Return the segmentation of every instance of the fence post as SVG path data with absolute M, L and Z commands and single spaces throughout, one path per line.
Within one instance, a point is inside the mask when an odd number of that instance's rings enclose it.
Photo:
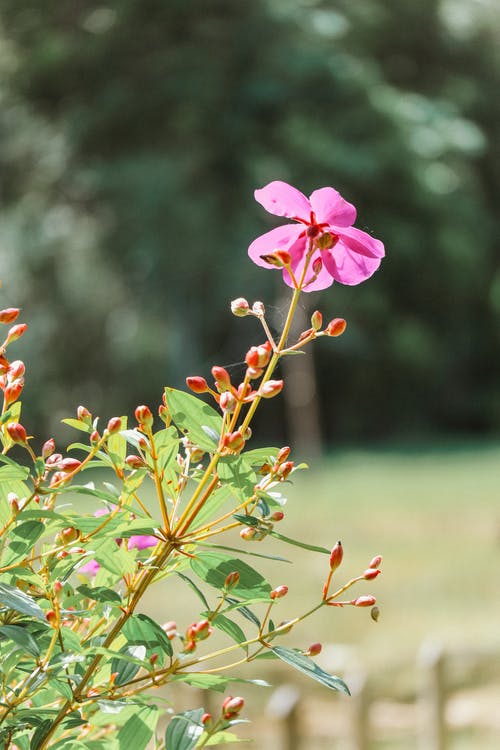
M 418 699 L 419 705 L 419 724 L 418 729 L 420 750 L 446 750 L 446 726 L 445 717 L 446 695 L 445 672 L 445 652 L 441 645 L 435 642 L 428 642 L 423 644 L 419 652 L 418 663 L 420 675 L 420 686 Z
M 268 703 L 266 713 L 276 719 L 280 721 L 282 729 L 282 750 L 299 750 L 300 746 L 300 732 L 299 719 L 300 693 L 298 689 L 291 685 L 283 685 L 276 690 L 271 697 Z

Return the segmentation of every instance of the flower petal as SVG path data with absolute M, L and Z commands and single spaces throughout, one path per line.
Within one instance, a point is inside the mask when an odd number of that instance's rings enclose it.
M 321 258 L 321 254 L 318 250 L 314 255 L 309 267 L 306 278 L 307 285 L 302 290 L 306 292 L 311 292 L 326 288 L 332 285 L 333 281 L 332 275 L 324 265 L 324 263 L 316 279 L 307 283 L 309 279 L 313 279 L 312 262 L 317 258 Z M 296 280 L 300 283 L 305 261 L 305 241 L 301 250 L 301 248 L 298 241 L 289 250 L 292 258 L 291 265 Z M 284 268 L 283 273 L 283 278 L 286 284 L 293 288 L 294 286 L 289 274 Z
M 287 249 L 297 241 L 299 236 L 303 231 L 303 227 L 299 224 L 286 224 L 276 228 L 255 239 L 248 248 L 248 253 L 253 262 L 260 266 L 267 268 L 274 267 L 262 260 L 261 256 L 272 253 L 277 249 Z M 305 249 L 305 236 L 302 244 Z
M 139 550 L 143 550 L 148 548 L 153 547 L 158 543 L 158 539 L 151 535 L 134 535 L 129 538 L 128 543 L 128 550 L 135 548 Z
M 356 208 L 348 202 L 334 189 L 330 187 L 326 187 L 317 190 L 312 193 L 310 197 L 310 202 L 318 222 L 324 222 L 341 227 L 349 227 L 356 221 Z
M 274 181 L 254 192 L 255 199 L 269 212 L 275 215 L 291 218 L 299 217 L 304 219 L 309 220 L 310 216 L 311 206 L 305 195 L 301 192 L 287 183 L 280 181 Z
M 367 233 L 354 227 L 341 228 L 338 233 L 344 245 L 354 252 L 369 258 L 382 258 L 385 254 L 384 246 L 382 242 L 374 238 Z
M 100 569 L 100 564 L 96 560 L 92 559 L 77 569 L 78 573 L 86 575 L 90 577 L 95 577 Z
M 336 281 L 348 285 L 356 285 L 366 280 L 377 270 L 381 263 L 381 259 L 365 256 L 352 251 L 346 244 L 345 246 L 341 238 L 332 250 L 323 252 L 323 261 L 326 268 Z

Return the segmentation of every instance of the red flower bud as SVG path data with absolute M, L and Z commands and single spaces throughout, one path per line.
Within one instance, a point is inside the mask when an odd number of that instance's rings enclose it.
M 132 469 L 137 469 L 141 468 L 145 466 L 143 459 L 139 456 L 135 455 L 130 455 L 125 458 L 125 463 Z
M 341 542 L 339 540 L 332 550 L 330 556 L 330 568 L 332 572 L 336 570 L 340 565 L 342 561 L 343 557 L 343 548 Z
M 215 381 L 218 391 L 222 392 L 230 390 L 231 386 L 231 380 L 229 374 L 225 368 L 218 366 L 214 366 L 211 371 Z
M 222 708 L 222 715 L 224 719 L 228 720 L 233 718 L 237 716 L 244 707 L 244 699 L 241 697 L 235 697 L 229 696 L 223 701 Z
M 223 446 L 229 450 L 235 453 L 239 453 L 243 449 L 245 445 L 245 440 L 243 436 L 240 431 L 236 431 L 225 435 L 223 439 Z
M 204 727 L 205 726 L 210 725 L 212 721 L 212 714 L 211 714 L 207 712 L 202 715 L 201 720 L 201 721 Z
M 56 580 L 54 584 L 54 591 L 57 595 L 63 588 L 63 585 L 61 581 L 57 580 Z
M 322 326 L 323 318 L 322 313 L 317 310 L 312 314 L 311 319 L 311 325 L 315 332 L 320 330 Z
M 267 398 L 271 398 L 279 394 L 283 388 L 283 380 L 269 380 L 260 387 L 259 392 L 262 397 Z
M 24 378 L 20 378 L 13 381 L 5 387 L 4 393 L 4 397 L 5 405 L 8 406 L 17 401 L 22 392 L 24 385 Z
M 270 598 L 274 600 L 275 599 L 281 598 L 285 596 L 288 592 L 288 586 L 286 585 L 281 585 L 277 587 L 270 593 Z
M 248 315 L 250 310 L 249 304 L 247 300 L 243 298 L 237 298 L 231 302 L 231 311 L 234 315 L 238 317 L 242 317 Z
M 92 444 L 96 443 L 100 440 L 100 436 L 98 431 L 97 430 L 93 430 L 90 436 L 90 441 Z
M 380 555 L 376 555 L 371 561 L 368 567 L 371 568 L 378 568 L 380 565 L 382 561 L 382 556 Z
M 323 262 L 321 258 L 322 257 L 318 257 L 313 261 L 312 266 L 312 270 L 314 275 L 317 276 L 320 272 L 323 266 Z
M 42 456 L 45 460 L 49 458 L 54 453 L 56 446 L 55 447 L 55 442 L 53 438 L 49 438 L 44 444 L 42 448 Z
M 373 606 L 376 602 L 376 597 L 369 595 L 364 595 L 366 596 L 361 596 L 356 599 L 351 601 L 350 604 L 360 607 L 369 607 Z
M 220 396 L 219 404 L 222 410 L 229 413 L 233 413 L 236 407 L 237 401 L 235 396 L 229 391 L 224 391 Z
M 278 463 L 282 463 L 282 462 L 287 460 L 291 452 L 291 448 L 287 446 L 283 446 L 279 451 L 276 458 L 277 462 Z
M 92 422 L 92 415 L 89 410 L 85 407 L 80 405 L 77 410 L 77 420 L 81 421 L 90 426 Z
M 205 619 L 205 620 L 200 621 L 196 624 L 194 628 L 195 636 L 195 640 L 204 640 L 210 636 L 213 631 L 209 621 Z
M 158 653 L 154 653 L 149 657 L 149 661 L 151 665 L 154 665 L 157 661 L 159 657 Z
M 363 575 L 365 580 L 372 580 L 377 577 L 380 573 L 381 571 L 377 568 L 367 568 L 369 569 L 365 570 Z
M 346 321 L 342 318 L 335 318 L 329 323 L 325 330 L 325 334 L 332 337 L 336 337 L 341 335 L 345 330 L 347 325 Z
M 112 417 L 108 422 L 107 429 L 110 434 L 114 434 L 120 431 L 120 430 L 122 426 L 122 421 L 120 417 Z
M 14 443 L 23 444 L 27 444 L 27 434 L 25 428 L 21 424 L 17 423 L 8 423 L 6 429 L 11 439 Z
M 10 324 L 14 322 L 17 318 L 20 312 L 19 308 L 7 308 L 0 311 L 0 323 L 5 324 Z
M 82 462 L 75 458 L 68 457 L 59 462 L 59 466 L 58 467 L 61 471 L 66 473 L 70 473 L 76 470 L 80 467 Z
M 204 377 L 196 376 L 192 376 L 187 378 L 186 379 L 186 383 L 189 388 L 195 393 L 199 394 L 207 392 L 209 389 L 207 382 Z
M 310 645 L 306 652 L 306 655 L 311 656 L 315 656 L 322 652 L 322 644 L 318 642 Z
M 277 477 L 279 477 L 283 482 L 288 476 L 294 467 L 294 461 L 286 461 L 279 466 L 276 472 Z
M 161 626 L 164 631 L 169 639 L 170 640 L 172 640 L 177 634 L 177 626 L 175 621 L 168 621 Z
M 135 416 L 138 423 L 141 428 L 148 428 L 152 427 L 154 419 L 151 411 L 148 406 L 144 405 L 139 405 L 135 410 Z
M 265 344 L 257 346 L 252 346 L 248 351 L 245 357 L 245 360 L 248 366 L 252 368 L 264 368 L 270 360 L 272 349 L 270 342 L 266 342 Z
M 161 404 L 158 408 L 158 415 L 167 427 L 170 426 L 171 420 L 170 414 L 167 406 L 163 404 Z
M 252 527 L 244 527 L 240 532 L 240 536 L 243 540 L 247 541 L 252 540 L 255 536 L 257 532 L 255 531 L 257 530 Z
M 18 378 L 22 378 L 25 373 L 25 367 L 24 363 L 20 360 L 16 360 L 10 364 L 8 370 L 8 378 L 12 381 Z
M 48 622 L 52 625 L 54 625 L 57 623 L 58 619 L 57 613 L 52 608 L 45 613 L 45 617 L 47 621 Z
M 226 589 L 230 589 L 237 585 L 239 583 L 240 579 L 240 575 L 238 571 L 234 571 L 230 573 L 226 577 L 225 581 L 224 586 Z
M 14 341 L 18 339 L 23 335 L 27 328 L 27 324 L 17 324 L 10 328 L 8 332 L 7 338 L 5 344 L 6 346 Z
M 281 511 L 276 511 L 271 514 L 270 519 L 275 522 L 277 522 L 281 521 L 284 517 L 284 513 Z

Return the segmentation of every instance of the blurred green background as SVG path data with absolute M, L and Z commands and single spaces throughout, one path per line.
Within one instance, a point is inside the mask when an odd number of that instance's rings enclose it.
M 333 0 L 121 0 L 114 2 L 83 0 L 2 0 L 0 4 L 0 178 L 1 182 L 0 269 L 2 306 L 20 305 L 30 330 L 16 350 L 31 366 L 24 399 L 30 428 L 57 431 L 60 418 L 82 402 L 102 417 L 131 410 L 138 403 L 157 403 L 164 384 L 181 385 L 187 373 L 208 375 L 211 365 L 240 363 L 247 346 L 263 339 L 256 325 L 230 317 L 228 300 L 241 295 L 266 301 L 278 326 L 285 310 L 280 275 L 254 267 L 245 254 L 251 239 L 279 223 L 253 201 L 253 190 L 274 179 L 285 179 L 306 192 L 331 184 L 358 207 L 358 226 L 386 242 L 387 258 L 373 279 L 358 288 L 337 286 L 319 296 L 305 295 L 312 310 L 317 304 L 327 317 L 346 316 L 350 327 L 343 339 L 314 347 L 324 442 L 380 440 L 436 434 L 496 434 L 500 425 L 500 390 L 497 385 L 500 302 L 500 266 L 498 253 L 500 24 L 494 1 L 454 0 Z M 261 424 L 262 439 L 290 439 L 281 405 Z

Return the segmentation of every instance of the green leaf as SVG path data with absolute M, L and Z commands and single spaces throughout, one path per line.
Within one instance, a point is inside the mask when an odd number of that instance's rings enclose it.
M 331 675 L 323 670 L 310 658 L 294 650 L 279 646 L 271 647 L 271 651 L 282 660 L 304 674 L 319 682 L 329 688 L 350 695 L 349 688 L 341 678 Z
M 199 588 L 189 577 L 182 573 L 176 570 L 177 575 L 188 584 L 197 595 L 207 609 L 210 609 L 208 602 L 203 593 Z
M 192 750 L 195 746 L 204 729 L 201 720 L 205 709 L 201 708 L 177 714 L 171 719 L 166 731 L 165 740 L 166 750 Z
M 171 678 L 171 682 L 183 682 L 197 688 L 219 692 L 224 692 L 228 684 L 236 682 L 240 683 L 256 685 L 260 687 L 269 687 L 269 683 L 262 680 L 245 679 L 217 674 L 189 673 L 177 674 Z
M 40 649 L 35 639 L 26 628 L 18 625 L 2 625 L 0 628 L 0 636 L 11 640 L 14 642 L 24 651 L 35 657 L 40 656 Z
M 242 456 L 225 456 L 220 459 L 217 470 L 222 483 L 229 484 L 234 490 L 238 498 L 242 501 L 248 500 L 254 493 L 257 480 L 256 474 L 250 465 Z
M 127 453 L 127 442 L 124 436 L 118 432 L 110 436 L 107 443 L 109 452 L 114 464 L 120 468 L 123 467 L 125 458 Z M 121 416 L 121 421 L 123 429 L 126 429 L 127 425 L 127 416 Z
M 114 684 L 122 685 L 134 678 L 142 665 L 137 664 L 137 660 L 142 661 L 146 652 L 145 646 L 138 645 L 132 646 L 127 645 L 122 648 L 112 660 L 110 669 L 111 673 L 118 673 Z M 95 649 L 100 653 L 102 649 Z
M 252 466 L 261 466 L 266 463 L 269 463 L 271 458 L 275 459 L 279 451 L 279 448 L 270 447 L 272 448 L 261 448 L 245 451 L 243 455 L 247 463 L 248 463 Z
M 260 628 L 261 624 L 260 620 L 247 606 L 248 602 L 246 601 L 244 603 L 230 597 L 226 597 L 226 601 L 231 605 L 224 611 L 227 611 L 235 609 L 240 612 L 242 616 Z
M 8 608 L 29 616 L 33 617 L 47 624 L 43 610 L 39 606 L 32 597 L 20 590 L 7 584 L 0 583 L 0 603 L 4 605 Z
M 173 421 L 181 433 L 188 436 L 192 443 L 209 452 L 213 452 L 217 449 L 218 437 L 222 430 L 222 417 L 209 405 L 192 395 L 172 388 L 166 388 L 165 393 L 167 405 Z
M 238 736 L 231 732 L 224 731 L 220 731 L 210 736 L 210 738 L 206 741 L 205 746 L 212 746 L 242 742 L 248 743 L 252 740 L 239 738 Z
M 25 467 L 18 465 L 13 462 L 12 464 L 8 464 L 0 467 L 0 484 L 11 481 L 24 480 L 29 476 L 29 470 Z
M 118 745 L 121 750 L 143 750 L 145 749 L 155 730 L 159 715 L 158 709 L 154 706 L 143 706 L 135 711 L 120 729 L 117 735 Z
M 197 529 L 211 521 L 215 521 L 222 507 L 227 501 L 232 500 L 233 509 L 235 504 L 234 493 L 232 489 L 229 485 L 223 485 L 212 492 L 197 515 L 193 525 L 193 529 Z
M 121 596 L 115 591 L 103 586 L 97 586 L 91 587 L 84 584 L 78 587 L 77 591 L 83 595 L 95 601 L 106 602 L 112 602 L 117 604 L 121 604 L 122 600 Z
M 93 430 L 92 426 L 85 423 L 79 420 L 72 418 L 66 418 L 61 420 L 62 423 L 74 428 L 80 431 L 90 434 Z
M 243 598 L 262 599 L 268 599 L 272 587 L 258 572 L 241 560 L 213 551 L 204 551 L 195 558 L 190 560 L 191 569 L 204 581 L 218 590 L 222 590 L 228 574 L 237 571 L 241 577 L 238 584 L 231 589 L 232 594 Z
M 212 620 L 212 624 L 219 629 L 224 632 L 238 644 L 244 643 L 247 639 L 245 634 L 239 625 L 222 614 L 218 614 L 214 620 Z M 248 646 L 242 646 L 243 650 L 248 650 Z
M 133 556 L 121 546 L 117 545 L 114 539 L 104 539 L 104 541 L 95 546 L 92 556 L 100 564 L 109 571 L 120 577 L 127 573 L 132 573 L 135 569 L 135 562 Z
M 172 646 L 168 637 L 159 624 L 146 614 L 140 614 L 131 616 L 125 624 L 122 631 L 130 645 L 138 645 L 142 644 L 150 648 L 158 647 L 169 656 L 173 656 L 173 651 Z
M 5 565 L 10 565 L 23 559 L 27 552 L 31 550 L 36 542 L 45 530 L 44 524 L 39 521 L 33 520 L 22 523 L 11 530 L 8 550 L 3 563 Z
M 274 537 L 286 543 L 306 549 L 312 551 L 318 552 L 329 555 L 331 554 L 331 550 L 324 547 L 309 544 L 292 539 L 279 533 L 274 531 L 270 531 L 269 534 Z
M 37 728 L 32 738 L 30 745 L 30 750 L 38 750 L 38 748 L 52 724 L 52 722 L 50 719 L 46 719 L 38 724 Z

